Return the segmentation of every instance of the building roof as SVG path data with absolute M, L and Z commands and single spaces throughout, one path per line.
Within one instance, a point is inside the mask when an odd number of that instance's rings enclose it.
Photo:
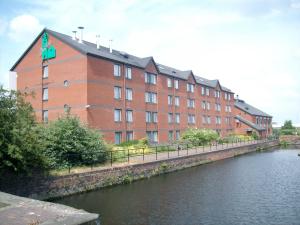
M 250 121 L 249 121 L 242 117 L 238 115 L 234 117 L 243 123 L 258 131 L 260 131 L 267 130 L 265 128 L 258 125 Z
M 83 40 L 81 44 L 77 41 L 73 40 L 71 36 L 67 35 L 45 28 L 41 32 L 28 48 L 21 56 L 13 66 L 10 70 L 13 71 L 15 68 L 35 43 L 45 31 L 52 35 L 59 40 L 77 50 L 83 54 L 90 55 L 115 61 L 141 68 L 145 68 L 152 60 L 158 71 L 163 74 L 177 78 L 185 80 L 192 74 L 194 77 L 197 83 L 210 87 L 215 88 L 219 84 L 219 80 L 211 80 L 197 76 L 194 76 L 192 70 L 181 70 L 166 66 L 155 62 L 152 56 L 143 58 L 132 55 L 122 51 L 114 50 L 113 49 L 111 54 L 109 48 L 101 46 L 98 50 L 96 44 Z M 220 85 L 222 90 L 233 93 L 230 89 Z
M 250 114 L 251 115 L 255 116 L 272 117 L 272 116 L 258 109 L 251 105 L 247 104 L 244 100 L 236 99 L 235 102 L 235 107 L 239 108 L 241 110 Z

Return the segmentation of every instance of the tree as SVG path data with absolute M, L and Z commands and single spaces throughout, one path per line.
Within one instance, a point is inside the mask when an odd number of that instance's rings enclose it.
M 37 168 L 43 168 L 47 165 L 47 161 L 42 152 L 44 147 L 39 131 L 36 125 L 33 108 L 29 103 L 25 102 L 24 97 L 21 93 L 14 91 L 8 91 L 0 87 L 0 171 L 29 172 Z
M 280 132 L 283 135 L 294 135 L 296 132 L 296 128 L 292 125 L 292 121 L 291 120 L 287 120 L 283 123 L 285 124 L 281 127 Z
M 96 131 L 89 128 L 80 122 L 79 118 L 76 117 L 69 114 L 67 114 L 55 121 L 51 122 L 48 126 L 44 127 L 44 140 L 46 145 L 45 150 L 45 154 L 49 159 L 51 168 L 60 168 L 77 165 L 88 165 L 95 162 L 100 163 L 105 161 L 107 154 L 106 149 L 106 145 L 100 133 Z

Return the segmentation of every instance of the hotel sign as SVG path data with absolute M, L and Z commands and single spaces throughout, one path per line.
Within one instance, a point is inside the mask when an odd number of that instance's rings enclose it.
M 44 32 L 43 36 L 42 37 L 42 59 L 44 60 L 51 59 L 56 57 L 56 50 L 53 45 L 49 45 L 48 42 L 49 37 L 47 33 L 48 32 Z

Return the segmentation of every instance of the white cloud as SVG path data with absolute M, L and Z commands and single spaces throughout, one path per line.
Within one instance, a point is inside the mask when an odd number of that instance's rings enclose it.
M 300 9 L 300 1 L 292 1 L 290 5 L 292 8 L 296 9 Z
M 27 14 L 23 14 L 15 17 L 10 21 L 9 26 L 9 32 L 8 34 L 11 39 L 18 42 L 25 42 L 28 40 L 32 40 L 43 28 L 43 26 L 42 26 L 37 18 L 31 15 Z
M 6 30 L 7 26 L 7 21 L 5 19 L 1 18 L 0 19 L 0 35 L 4 34 Z

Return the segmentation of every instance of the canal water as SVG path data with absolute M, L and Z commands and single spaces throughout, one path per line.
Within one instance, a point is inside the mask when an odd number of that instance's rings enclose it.
M 55 202 L 100 214 L 101 225 L 114 225 L 131 224 L 138 225 L 155 224 L 177 225 L 243 225 L 300 225 L 300 158 L 298 154 L 300 150 L 277 150 L 265 152 L 249 154 L 204 165 L 136 182 L 126 185 L 122 185 L 64 198 Z

